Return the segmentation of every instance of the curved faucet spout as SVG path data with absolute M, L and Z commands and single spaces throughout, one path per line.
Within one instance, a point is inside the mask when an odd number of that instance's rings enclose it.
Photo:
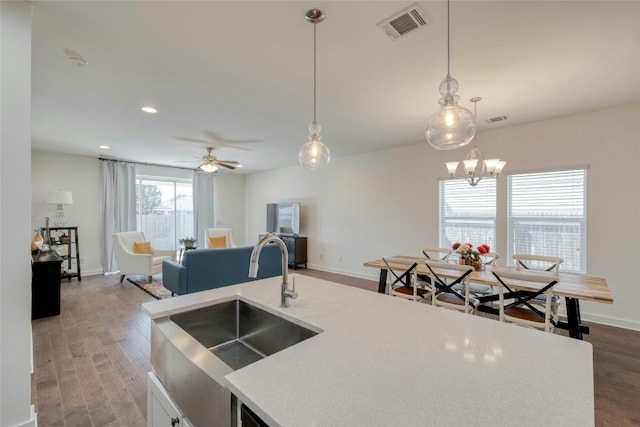
M 272 242 L 277 244 L 281 250 L 282 258 L 282 276 L 281 299 L 280 307 L 288 307 L 289 303 L 288 299 L 291 298 L 295 299 L 298 295 L 295 291 L 295 284 L 293 289 L 288 289 L 288 251 L 284 242 L 277 236 L 271 233 L 269 233 L 262 238 L 253 248 L 250 259 L 249 273 L 249 277 L 256 278 L 259 266 L 258 260 L 263 247 L 268 243 Z

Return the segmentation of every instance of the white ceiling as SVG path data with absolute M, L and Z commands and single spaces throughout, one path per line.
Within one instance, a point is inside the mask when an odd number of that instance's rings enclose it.
M 318 121 L 323 125 L 322 136 L 334 158 L 425 141 L 424 128 L 428 117 L 438 109 L 438 85 L 447 72 L 446 1 L 418 2 L 432 16 L 432 23 L 393 42 L 375 24 L 413 3 L 405 1 L 193 1 L 31 1 L 33 8 L 33 149 L 93 156 L 107 155 L 137 162 L 195 167 L 212 140 L 219 159 L 239 161 L 246 166 L 233 174 L 297 165 L 297 151 L 308 138 L 307 126 L 313 117 L 313 26 L 303 18 L 309 8 L 320 7 L 327 17 L 317 28 Z M 472 110 L 471 97 L 482 96 L 477 112 L 481 129 L 525 123 L 640 101 L 640 1 L 454 1 L 451 5 L 451 74 L 459 80 L 461 104 Z M 73 67 L 64 51 L 75 51 L 87 60 L 85 68 Z M 509 121 L 488 125 L 486 118 L 508 114 Z M 147 103 L 160 111 L 152 116 L 139 111 Z M 109 145 L 110 151 L 101 150 L 98 145 Z M 194 163 L 175 163 L 192 159 Z

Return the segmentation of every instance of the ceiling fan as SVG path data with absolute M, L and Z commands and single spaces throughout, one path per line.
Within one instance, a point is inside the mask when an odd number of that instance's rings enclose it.
M 242 167 L 240 163 L 236 161 L 226 160 L 219 160 L 211 154 L 214 148 L 215 147 L 207 147 L 207 154 L 202 157 L 202 162 L 197 168 L 208 173 L 213 173 L 217 171 L 221 167 L 227 168 L 233 170 Z

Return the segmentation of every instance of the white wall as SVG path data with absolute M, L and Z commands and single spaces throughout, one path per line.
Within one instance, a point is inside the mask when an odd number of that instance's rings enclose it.
M 31 404 L 32 341 L 31 328 L 31 270 L 29 254 L 30 230 L 30 174 L 31 72 L 31 9 L 28 3 L 1 1 L 0 6 L 0 61 L 2 69 L 0 75 L 0 182 L 1 189 L 0 201 L 0 229 L 2 236 L 0 240 L 0 426 L 35 426 L 35 418 Z
M 214 219 L 216 227 L 227 228 L 231 228 L 233 232 L 233 238 L 234 242 L 237 246 L 241 246 L 256 243 L 250 239 L 247 241 L 245 233 L 245 179 L 244 175 L 228 173 L 217 173 L 214 180 Z
M 266 203 L 293 200 L 302 202 L 302 234 L 309 237 L 309 265 L 315 268 L 375 279 L 378 273 L 362 266 L 365 261 L 393 254 L 417 254 L 419 246 L 438 243 L 438 179 L 446 176 L 444 161 L 463 159 L 471 147 L 444 152 L 434 150 L 426 143 L 332 160 L 328 168 L 317 171 L 307 171 L 298 166 L 250 175 L 246 178 L 246 236 L 255 236 L 265 231 Z M 582 302 L 582 318 L 640 330 L 640 311 L 636 309 L 640 298 L 639 273 L 627 267 L 640 264 L 640 251 L 624 249 L 629 242 L 633 245 L 640 237 L 640 192 L 633 187 L 635 164 L 640 155 L 640 105 L 636 104 L 524 125 L 480 132 L 477 143 L 486 157 L 499 157 L 508 161 L 505 173 L 588 165 L 588 274 L 605 277 L 613 294 L 614 305 Z M 499 200 L 497 252 L 506 253 L 506 200 L 503 195 Z M 498 185 L 499 194 L 506 195 L 506 180 L 503 176 Z
M 47 204 L 47 195 L 49 190 L 67 190 L 72 192 L 73 205 L 63 206 L 69 226 L 77 226 L 82 275 L 101 274 L 102 270 L 100 259 L 100 227 L 99 220 L 101 213 L 102 175 L 100 162 L 97 158 L 40 151 L 32 150 L 31 177 L 32 206 L 31 227 L 35 229 L 45 226 L 45 217 L 49 215 L 51 227 L 56 205 Z

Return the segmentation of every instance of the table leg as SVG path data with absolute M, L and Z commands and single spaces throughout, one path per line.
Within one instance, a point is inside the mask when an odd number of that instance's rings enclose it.
M 380 269 L 380 273 L 378 287 L 378 293 L 386 293 L 387 269 Z
M 570 337 L 582 340 L 583 338 L 581 324 L 580 312 L 579 305 L 579 299 L 566 297 L 565 300 L 566 304 L 567 318 L 568 328 Z

